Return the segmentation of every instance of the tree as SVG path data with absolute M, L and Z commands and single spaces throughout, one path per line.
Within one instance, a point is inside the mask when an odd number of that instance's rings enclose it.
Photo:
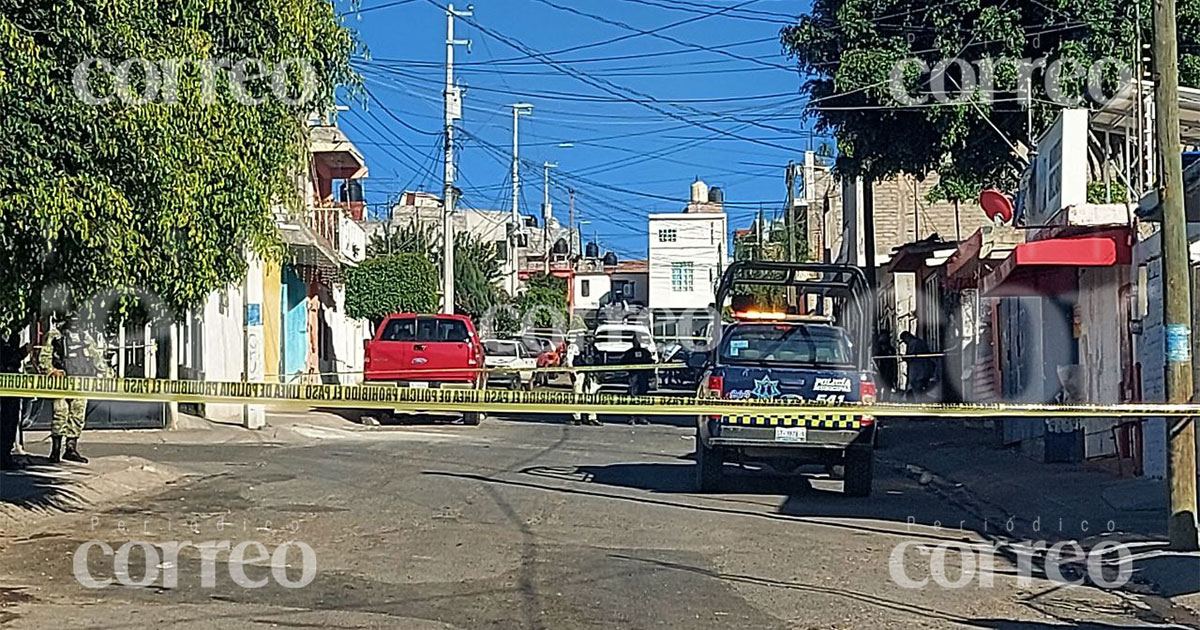
M 522 294 L 515 299 L 516 305 L 523 318 L 537 328 L 549 328 L 567 323 L 566 316 L 568 308 L 567 290 L 568 288 L 566 279 L 543 273 L 530 277 Z M 531 313 L 532 321 L 528 320 Z
M 7 341 L 3 368 L 12 370 L 14 334 L 39 315 L 42 297 L 52 287 L 65 301 L 55 308 L 112 308 L 122 314 L 137 301 L 156 303 L 159 316 L 177 315 L 201 302 L 211 292 L 242 279 L 248 250 L 272 259 L 282 252 L 271 211 L 282 204 L 299 205 L 295 176 L 302 171 L 306 148 L 305 117 L 332 106 L 337 87 L 358 85 L 348 61 L 358 45 L 327 0 L 214 3 L 203 0 L 144 2 L 133 0 L 0 0 L 0 147 L 0 337 Z M 7 398 L 0 413 L 0 423 L 12 420 L 17 401 Z M 205 60 L 232 60 L 235 70 L 222 70 Z M 255 61 L 260 60 L 280 72 L 264 75 Z
M 509 297 L 499 285 L 503 275 L 503 266 L 495 245 L 472 233 L 460 232 L 455 236 L 455 309 L 474 318 L 480 318 L 496 305 L 508 303 Z M 398 252 L 414 253 L 425 257 L 440 268 L 442 257 L 440 246 L 440 237 L 432 228 L 424 227 L 415 222 L 394 230 L 388 223 L 382 232 L 372 236 L 367 247 L 367 256 L 378 256 Z M 434 276 L 435 290 L 438 282 L 438 276 Z
M 474 318 L 480 318 L 495 306 L 509 302 L 509 295 L 498 285 L 503 277 L 503 267 L 494 244 L 486 241 L 470 233 L 460 233 L 455 238 L 455 302 L 458 310 Z
M 1015 64 L 996 63 L 991 71 L 996 85 L 989 93 L 964 81 L 960 66 L 949 65 L 942 82 L 951 97 L 963 96 L 959 103 L 944 104 L 934 101 L 910 106 L 896 96 L 926 96 L 935 86 L 937 63 L 949 59 L 964 59 L 981 79 L 988 60 L 1020 59 L 1058 61 L 1064 71 L 1089 69 L 1094 60 L 1108 58 L 1128 61 L 1137 57 L 1136 7 L 1141 6 L 1142 41 L 1150 41 L 1150 3 L 1128 3 L 1112 0 L 959 0 L 946 3 L 923 0 L 816 0 L 810 13 L 781 31 L 782 42 L 808 78 L 802 89 L 811 98 L 806 110 L 815 117 L 818 128 L 837 136 L 839 172 L 852 176 L 886 176 L 901 172 L 923 177 L 934 170 L 942 176 L 942 199 L 973 198 L 982 186 L 1012 186 L 1023 163 L 1013 150 L 1013 145 L 1031 146 L 1063 105 L 1045 90 L 1047 70 L 1033 71 L 1032 134 L 1026 127 L 1026 111 L 1018 102 L 1019 73 Z M 1184 0 L 1178 4 L 1182 81 L 1188 85 L 1200 85 L 1200 0 Z M 1084 103 L 1096 100 L 1085 91 L 1086 79 L 1069 77 L 1061 81 L 1062 97 Z M 1106 64 L 1100 74 L 1103 94 L 1113 95 L 1119 75 L 1115 67 Z M 925 72 L 905 59 L 919 59 L 932 71 Z M 899 67 L 900 82 L 893 81 L 892 70 Z
M 427 257 L 413 253 L 401 253 L 367 259 L 358 266 L 346 271 L 346 313 L 353 318 L 368 318 L 375 324 L 391 313 L 400 312 L 425 313 L 433 312 L 438 306 L 437 282 L 438 270 Z

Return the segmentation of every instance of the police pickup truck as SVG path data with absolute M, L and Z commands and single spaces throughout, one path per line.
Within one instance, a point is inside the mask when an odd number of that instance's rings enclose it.
M 850 322 L 873 311 L 863 301 L 866 290 L 865 276 L 855 267 L 806 263 L 735 263 L 729 268 L 717 296 L 721 300 L 739 280 L 793 288 L 790 294 L 802 300 L 805 287 L 840 305 L 840 317 L 803 315 L 753 310 L 733 311 L 734 322 L 721 325 L 711 353 L 691 355 L 689 366 L 703 369 L 698 396 L 737 400 L 795 400 L 816 403 L 875 402 L 876 389 L 868 358 L 859 355 L 870 350 L 868 322 Z M 800 410 L 766 414 L 751 413 L 698 417 L 696 444 L 696 477 L 700 491 L 712 491 L 720 484 L 727 461 L 791 474 L 807 463 L 842 468 L 846 496 L 867 496 L 871 493 L 876 424 L 873 418 L 851 410 L 835 413 L 811 413 Z M 763 269 L 774 269 L 781 273 L 770 276 Z

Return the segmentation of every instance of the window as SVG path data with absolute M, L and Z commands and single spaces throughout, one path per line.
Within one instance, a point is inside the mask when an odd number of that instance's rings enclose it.
M 726 330 L 721 347 L 721 362 L 733 364 L 768 364 L 772 363 L 814 365 L 844 366 L 852 363 L 850 342 L 844 331 L 830 326 L 818 326 L 779 324 L 741 324 Z
M 693 262 L 689 261 L 681 261 L 679 262 L 673 262 L 671 267 L 672 273 L 672 290 L 676 292 L 690 292 L 694 290 L 694 271 Z
M 581 296 L 587 298 L 585 297 L 590 297 L 590 280 L 585 279 L 581 281 Z
M 412 341 L 415 339 L 416 321 L 413 317 L 389 320 L 381 336 L 381 341 Z
M 492 340 L 488 340 L 484 342 L 485 353 L 490 356 L 505 357 L 518 357 L 523 355 L 520 351 L 521 347 L 518 343 L 510 341 Z
M 672 243 L 677 242 L 678 234 L 677 230 L 674 228 L 666 228 L 658 230 L 658 241 L 661 243 Z
M 635 282 L 627 280 L 615 280 L 613 283 L 613 289 L 612 293 L 615 300 L 632 300 L 635 296 Z
M 417 327 L 416 340 L 422 342 L 447 342 L 464 343 L 470 341 L 470 334 L 466 326 L 461 320 L 453 319 L 427 318 L 420 318 Z

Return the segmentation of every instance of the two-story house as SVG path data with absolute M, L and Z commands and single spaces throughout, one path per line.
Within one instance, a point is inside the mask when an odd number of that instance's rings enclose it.
M 662 213 L 649 215 L 649 242 L 648 253 L 649 281 L 648 306 L 651 310 L 656 338 L 663 339 L 704 335 L 711 320 L 709 309 L 715 301 L 716 287 L 728 263 L 727 222 L 721 189 L 709 187 L 698 179 L 691 187 L 690 202 L 682 213 Z

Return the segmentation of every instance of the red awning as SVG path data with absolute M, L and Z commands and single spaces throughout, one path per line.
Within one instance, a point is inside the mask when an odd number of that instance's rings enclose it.
M 1130 263 L 1129 231 L 1123 229 L 1099 234 L 1041 240 L 1018 245 L 1010 256 L 991 273 L 982 279 L 981 286 L 983 294 L 991 297 L 1053 295 L 1077 291 L 1078 268 L 1103 267 Z

